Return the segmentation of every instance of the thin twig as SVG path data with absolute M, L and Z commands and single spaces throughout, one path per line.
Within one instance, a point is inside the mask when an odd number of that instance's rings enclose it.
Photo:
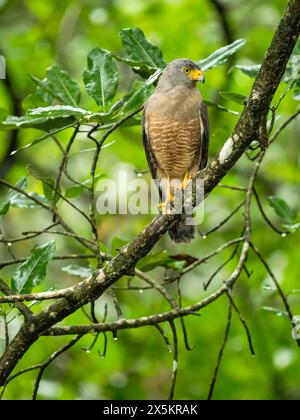
M 79 131 L 80 125 L 77 125 L 75 128 L 71 137 L 64 152 L 63 157 L 60 164 L 54 187 L 52 198 L 52 205 L 51 207 L 54 214 L 57 212 L 56 203 L 58 193 L 60 182 L 63 172 L 63 170 L 67 161 L 68 157 L 68 155 Z
M 174 395 L 176 383 L 178 368 L 178 339 L 177 332 L 175 324 L 173 320 L 169 321 L 173 337 L 173 361 L 172 372 L 171 385 L 168 400 L 172 400 L 174 399 Z
M 251 242 L 251 247 L 262 263 L 270 276 L 275 285 L 279 295 L 282 301 L 287 313 L 293 327 L 294 327 L 294 316 L 291 309 L 286 296 L 281 287 L 279 282 L 273 272 L 266 260 L 261 253 L 257 247 L 252 243 Z M 296 339 L 296 344 L 297 342 L 298 347 L 300 347 L 300 339 Z
M 82 335 L 77 335 L 79 336 L 74 337 L 71 341 L 56 351 L 43 363 L 41 365 L 39 368 L 39 372 L 36 379 L 34 386 L 32 400 L 36 400 L 39 387 L 43 374 L 47 367 L 58 357 L 69 349 L 74 345 L 81 339 Z
M 225 349 L 229 336 L 232 318 L 232 306 L 233 305 L 229 304 L 227 319 L 227 320 L 224 337 L 221 346 L 217 359 L 217 361 L 210 386 L 209 393 L 207 399 L 207 400 L 211 400 L 213 397 L 214 392 L 217 379 L 218 375 L 221 365 Z
M 249 345 L 250 351 L 253 356 L 255 355 L 255 352 L 251 335 L 250 330 L 245 319 L 244 318 L 241 313 L 234 301 L 231 295 L 230 291 L 228 291 L 227 296 L 229 300 L 232 307 L 233 307 L 237 314 L 245 330 Z
M 205 233 L 200 233 L 203 239 L 204 238 L 217 231 L 222 227 L 229 221 L 230 221 L 235 214 L 244 206 L 245 202 L 244 201 L 238 206 L 225 218 L 214 227 L 209 230 Z

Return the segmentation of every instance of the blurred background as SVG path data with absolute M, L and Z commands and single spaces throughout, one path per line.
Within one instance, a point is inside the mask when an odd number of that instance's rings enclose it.
M 228 90 L 248 96 L 253 80 L 238 70 L 228 72 L 234 64 L 260 64 L 288 1 L 284 0 L 223 0 L 221 10 L 215 0 L 45 0 L 0 0 L 0 52 L 7 60 L 7 79 L 0 82 L 0 108 L 6 108 L 14 115 L 22 115 L 25 97 L 36 89 L 28 74 L 43 80 L 47 67 L 57 64 L 69 72 L 83 87 L 82 73 L 86 67 L 86 56 L 92 48 L 100 47 L 121 55 L 120 29 L 127 27 L 140 27 L 150 41 L 160 47 L 167 62 L 183 56 L 200 61 L 218 48 L 240 38 L 247 38 L 247 44 L 229 63 L 207 72 L 205 85 L 201 89 L 204 98 L 240 112 L 241 105 L 224 100 L 217 92 Z M 300 394 L 300 365 L 299 350 L 291 336 L 291 327 L 277 294 L 261 263 L 251 254 L 246 268 L 253 274 L 248 278 L 243 272 L 235 292 L 235 298 L 252 332 L 256 356 L 251 357 L 243 328 L 235 315 L 215 394 L 217 399 L 298 399 Z M 49 367 L 41 384 L 39 398 L 46 399 L 165 399 L 168 394 L 172 364 L 172 357 L 158 332 L 151 326 L 142 329 L 120 332 L 116 341 L 108 334 L 107 355 L 102 358 L 103 336 L 91 351 L 84 351 L 91 343 L 93 337 L 86 337 Z M 175 399 L 202 399 L 206 397 L 224 332 L 227 313 L 227 302 L 225 296 L 201 312 L 201 317 L 190 317 L 186 321 L 191 351 L 185 349 L 181 334 L 178 375 Z M 257 188 L 266 213 L 279 228 L 283 222 L 268 204 L 267 199 L 271 195 L 284 199 L 295 213 L 299 212 L 300 176 L 299 136 L 300 123 L 296 119 L 269 150 L 261 171 Z M 266 225 L 257 208 L 253 205 L 253 239 L 272 267 L 289 299 L 293 312 L 300 315 L 299 290 L 299 233 L 281 237 Z M 41 132 L 30 129 L 10 133 L 0 132 L 0 176 L 15 183 L 30 170 L 45 176 L 55 176 L 61 153 L 50 139 L 10 158 L 10 153 L 40 136 Z M 111 178 L 124 167 L 129 173 L 146 170 L 147 166 L 141 141 L 141 131 L 139 126 L 118 129 L 110 138 L 110 146 L 103 150 L 97 173 Z M 216 233 L 204 239 L 199 234 L 192 244 L 175 246 L 166 235 L 155 247 L 155 251 L 166 250 L 171 255 L 185 254 L 200 258 L 229 240 L 241 235 L 243 215 L 240 210 L 233 220 Z M 208 292 L 203 292 L 203 283 L 230 255 L 231 249 L 186 275 L 182 283 L 183 304 L 187 305 L 200 300 L 222 282 L 234 267 L 234 262 L 228 264 L 216 278 Z M 129 241 L 151 220 L 152 216 L 117 216 L 99 216 L 99 233 L 104 247 L 110 249 L 115 238 Z M 151 291 L 116 291 L 124 316 L 128 318 L 161 312 L 169 308 L 159 295 Z M 205 202 L 205 221 L 200 227 L 201 232 L 207 231 L 233 211 L 243 200 L 243 193 L 217 188 Z M 44 227 L 50 217 L 40 209 L 13 209 L 1 221 L 1 231 L 7 238 Z M 238 116 L 210 108 L 211 134 L 210 156 L 214 157 L 229 136 Z M 79 153 L 93 145 L 82 134 L 72 150 L 74 154 L 69 163 L 69 171 L 82 181 L 88 177 L 91 153 Z M 41 338 L 18 365 L 18 369 L 40 362 L 66 342 L 66 338 Z M 52 262 L 45 282 L 38 290 L 67 286 L 79 282 L 78 278 L 61 271 L 67 262 Z M 4 397 L 14 399 L 30 399 L 35 373 L 29 373 L 20 377 L 8 387 Z M 253 163 L 244 156 L 223 182 L 227 184 L 246 186 Z M 279 108 L 277 126 L 294 112 L 297 106 L 292 93 L 288 93 Z M 40 238 L 14 245 L 13 252 L 18 257 L 27 256 L 36 243 L 43 243 L 50 239 L 45 234 Z M 127 93 L 137 76 L 126 66 L 118 64 L 121 72 L 120 95 Z M 83 253 L 73 240 L 56 237 L 57 254 Z M 87 226 L 74 212 L 62 206 L 61 211 L 83 236 L 87 234 Z M 108 295 L 96 306 L 99 318 L 103 317 L 104 303 L 109 303 L 109 320 L 117 319 Z M 80 106 L 96 112 L 98 107 L 85 95 Z M 31 190 L 42 193 L 40 183 L 29 175 L 28 182 Z M 72 324 L 86 322 L 83 313 L 79 311 L 69 319 Z M 14 267 L 1 269 L 1 277 L 9 283 Z M 0 244 L 0 260 L 11 259 L 7 248 Z M 161 281 L 166 273 L 159 267 L 150 275 Z M 87 204 L 83 195 L 76 200 L 83 209 Z M 69 132 L 60 135 L 61 142 L 66 144 Z M 285 87 L 282 83 L 276 97 L 277 102 Z M 15 329 L 19 326 L 17 318 L 12 324 Z M 81 265 L 87 265 L 86 261 L 76 261 Z M 125 278 L 116 285 L 126 284 Z

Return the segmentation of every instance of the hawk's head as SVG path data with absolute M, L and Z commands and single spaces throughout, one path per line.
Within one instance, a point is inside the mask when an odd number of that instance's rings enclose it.
M 200 81 L 200 82 L 204 83 L 205 81 L 204 75 L 199 65 L 191 60 L 187 59 L 176 59 L 168 64 L 164 70 L 160 79 L 159 83 L 160 87 L 166 86 L 173 87 L 180 85 L 191 87 L 195 86 L 196 82 Z

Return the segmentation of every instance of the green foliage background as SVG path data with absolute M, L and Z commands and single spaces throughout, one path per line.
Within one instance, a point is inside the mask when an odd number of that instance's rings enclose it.
M 37 87 L 28 74 L 43 80 L 47 68 L 57 64 L 69 72 L 83 87 L 82 74 L 86 67 L 86 57 L 93 48 L 100 47 L 122 56 L 119 32 L 124 27 L 140 27 L 151 42 L 161 48 L 165 62 L 183 56 L 199 61 L 227 43 L 218 17 L 209 0 L 101 0 L 62 1 L 22 0 L 0 0 L 0 53 L 5 57 L 14 95 L 21 101 Z M 250 356 L 244 331 L 235 315 L 233 325 L 216 389 L 215 397 L 219 399 L 298 399 L 300 394 L 300 365 L 299 350 L 291 337 L 291 327 L 284 315 L 282 304 L 260 262 L 252 254 L 247 265 L 252 277 L 242 274 L 235 292 L 235 299 L 250 327 L 256 351 L 256 357 Z M 109 336 L 106 358 L 99 357 L 102 341 L 89 353 L 80 348 L 91 343 L 92 337 L 85 337 L 78 345 L 62 356 L 46 371 L 39 393 L 41 399 L 159 399 L 167 397 L 173 360 L 157 331 L 151 327 L 141 329 L 119 332 L 117 341 Z M 225 297 L 201 312 L 201 318 L 191 317 L 186 321 L 192 351 L 186 351 L 181 338 L 178 378 L 175 397 L 182 399 L 202 399 L 206 397 L 226 323 L 227 303 Z M 284 223 L 268 203 L 268 197 L 275 196 L 284 199 L 295 213 L 299 213 L 299 121 L 295 121 L 270 149 L 261 171 L 257 188 L 266 212 L 278 227 Z M 248 42 L 236 55 L 236 64 L 260 64 L 286 4 L 286 0 L 226 0 L 233 39 L 246 38 Z M 289 300 L 294 313 L 300 315 L 299 288 L 299 234 L 295 233 L 284 238 L 270 230 L 263 220 L 257 208 L 253 206 L 253 240 L 268 260 L 286 293 L 290 293 Z M 103 150 L 97 173 L 111 176 L 120 168 L 144 170 L 146 165 L 139 126 L 118 129 L 109 139 L 114 143 Z M 27 164 L 36 173 L 53 178 L 61 155 L 53 143 L 48 140 L 19 153 L 6 178 L 13 183 L 28 173 Z M 201 88 L 204 98 L 240 112 L 241 106 L 217 95 L 219 91 L 233 91 L 247 96 L 253 80 L 237 69 L 229 73 L 225 64 L 207 72 L 205 86 Z M 170 255 L 185 253 L 200 258 L 221 244 L 241 234 L 243 213 L 239 212 L 232 221 L 218 232 L 204 240 L 199 237 L 190 245 L 174 246 L 166 236 L 154 250 L 167 250 Z M 99 216 L 99 232 L 104 244 L 110 249 L 112 238 L 131 239 L 151 220 L 151 216 Z M 156 292 L 117 292 L 120 303 L 127 318 L 157 313 L 169 309 Z M 206 231 L 232 211 L 242 200 L 241 193 L 217 188 L 205 202 L 205 220 L 200 231 Z M 1 220 L 1 228 L 7 237 L 17 236 L 23 231 L 36 230 L 45 225 L 46 213 L 38 209 L 13 209 Z M 202 285 L 218 266 L 230 255 L 230 250 L 188 274 L 182 283 L 185 306 L 206 296 Z M 210 109 L 211 131 L 210 155 L 214 157 L 228 137 L 237 119 L 235 115 Z M 67 340 L 62 338 L 41 338 L 19 364 L 18 369 L 42 361 Z M 44 291 L 56 286 L 60 288 L 76 283 L 78 279 L 61 270 L 67 262 L 52 262 L 45 283 L 34 290 Z M 11 384 L 4 395 L 7 399 L 30 399 L 34 373 L 28 373 Z M 225 183 L 245 186 L 252 166 L 245 156 L 226 178 Z M 90 160 L 90 153 L 80 153 L 70 160 L 69 170 L 80 180 L 87 179 Z M 126 94 L 137 77 L 127 65 L 118 63 L 121 74 L 119 96 Z M 278 124 L 294 112 L 298 104 L 290 91 L 285 98 L 278 113 Z M 28 241 L 13 247 L 16 256 L 27 256 L 37 242 L 41 245 L 51 238 L 45 235 L 37 240 Z M 78 246 L 68 239 L 56 238 L 57 253 L 66 254 L 80 252 Z M 42 133 L 29 128 L 18 133 L 19 146 L 31 143 Z M 11 96 L 0 80 L 0 107 L 13 111 Z M 83 235 L 88 227 L 71 211 L 63 206 L 62 210 Z M 109 320 L 117 318 L 108 295 L 96 309 L 100 318 L 103 314 L 105 299 L 109 305 Z M 8 145 L 8 134 L 0 131 L 0 162 L 5 157 Z M 217 288 L 235 266 L 230 263 L 214 281 L 212 288 Z M 71 151 L 78 152 L 93 146 L 83 135 Z M 80 106 L 94 112 L 98 109 L 94 101 L 85 94 Z M 42 193 L 41 183 L 28 176 L 29 190 Z M 67 321 L 74 324 L 86 322 L 83 314 L 79 311 Z M 6 267 L 0 274 L 9 284 L 15 269 Z M 163 280 L 164 270 L 158 267 L 152 274 L 158 280 Z M 0 246 L 0 259 L 10 259 L 6 248 Z M 286 86 L 283 82 L 274 101 L 278 101 Z M 69 132 L 59 135 L 66 144 Z M 83 208 L 86 203 L 83 196 L 77 200 Z M 265 311 L 264 307 L 274 308 L 275 312 Z M 19 319 L 12 324 L 17 330 Z

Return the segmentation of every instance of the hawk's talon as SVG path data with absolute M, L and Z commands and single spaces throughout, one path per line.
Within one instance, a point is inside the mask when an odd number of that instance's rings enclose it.
M 169 193 L 167 196 L 166 200 L 158 205 L 159 211 L 160 209 L 163 214 L 167 214 L 168 209 L 169 205 L 174 199 L 175 198 L 173 194 Z

